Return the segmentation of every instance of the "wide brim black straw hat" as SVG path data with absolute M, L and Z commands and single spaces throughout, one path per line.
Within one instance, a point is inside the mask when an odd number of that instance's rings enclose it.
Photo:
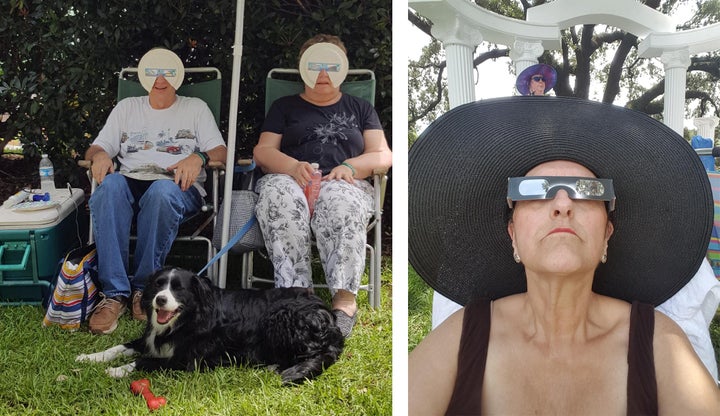
M 573 98 L 519 96 L 486 100 L 459 106 L 440 117 L 423 132 L 409 151 L 409 261 L 416 271 L 435 291 L 462 305 L 475 297 L 498 298 L 527 291 L 523 266 L 514 262 L 510 236 L 507 232 L 508 209 L 506 199 L 508 177 L 524 176 L 531 168 L 548 161 L 567 160 L 582 164 L 601 178 L 613 179 L 617 202 L 612 217 L 614 232 L 609 241 L 607 261 L 596 269 L 593 290 L 597 293 L 629 301 L 636 300 L 657 305 L 671 297 L 693 277 L 707 252 L 713 220 L 713 198 L 707 175 L 695 151 L 682 137 L 665 125 L 642 113 L 611 105 Z

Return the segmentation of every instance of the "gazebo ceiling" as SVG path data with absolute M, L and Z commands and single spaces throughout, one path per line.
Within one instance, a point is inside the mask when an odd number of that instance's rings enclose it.
M 547 25 L 555 25 L 561 29 L 576 25 L 589 24 L 603 24 L 624 30 L 640 38 L 644 38 L 651 33 L 664 32 L 675 32 L 676 24 L 672 18 L 658 11 L 643 5 L 635 0 L 605 0 L 601 1 L 575 0 L 557 0 L 527 9 L 527 21 Z
M 419 14 L 429 19 L 434 23 L 446 22 L 452 19 L 460 20 L 471 27 L 479 30 L 482 34 L 483 41 L 510 46 L 518 39 L 535 40 L 540 40 L 545 49 L 560 49 L 560 32 L 557 26 L 553 24 L 532 23 L 500 15 L 478 6 L 466 0 L 409 0 L 409 6 L 416 10 Z

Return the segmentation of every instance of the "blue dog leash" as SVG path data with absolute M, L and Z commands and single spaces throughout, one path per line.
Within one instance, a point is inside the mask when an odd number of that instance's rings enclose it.
M 228 242 L 202 269 L 198 273 L 198 275 L 202 275 L 207 269 L 231 248 L 247 233 L 256 221 L 255 215 L 252 215 L 248 221 L 245 224 Z

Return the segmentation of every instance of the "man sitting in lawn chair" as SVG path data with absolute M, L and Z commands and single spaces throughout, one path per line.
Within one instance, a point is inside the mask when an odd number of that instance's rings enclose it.
M 99 279 L 103 297 L 89 320 L 90 332 L 97 334 L 109 334 L 115 330 L 119 318 L 131 302 L 133 318 L 142 320 L 146 319 L 140 300 L 145 281 L 154 271 L 162 267 L 182 222 L 197 212 L 203 204 L 205 172 L 203 168 L 211 161 L 225 161 L 227 149 L 213 116 L 206 103 L 200 99 L 175 95 L 183 81 L 184 67 L 179 57 L 170 50 L 155 48 L 140 59 L 138 75 L 142 86 L 149 92 L 148 96 L 127 98 L 120 101 L 111 113 L 105 125 L 86 153 L 84 159 L 92 161 L 92 177 L 99 185 L 89 201 L 98 256 Z M 129 245 L 131 222 L 137 220 L 137 240 L 133 268 L 129 268 Z M 116 173 L 113 158 L 117 158 L 120 168 Z

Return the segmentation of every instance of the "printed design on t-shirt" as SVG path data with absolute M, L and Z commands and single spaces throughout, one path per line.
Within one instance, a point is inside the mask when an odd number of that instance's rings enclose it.
M 152 151 L 163 152 L 175 155 L 182 154 L 190 154 L 195 150 L 196 144 L 196 137 L 190 129 L 181 129 L 173 136 L 170 132 L 170 128 L 159 132 L 151 138 L 151 134 L 144 130 L 140 131 L 122 132 L 121 137 L 121 154 L 128 154 L 143 151 Z
M 339 140 L 345 141 L 349 139 L 344 132 L 345 130 L 350 129 L 357 128 L 358 126 L 355 115 L 351 114 L 349 115 L 343 112 L 344 113 L 334 113 L 329 116 L 327 123 L 319 124 L 312 128 L 313 133 L 309 140 L 319 140 L 321 144 L 329 144 L 337 146 Z

